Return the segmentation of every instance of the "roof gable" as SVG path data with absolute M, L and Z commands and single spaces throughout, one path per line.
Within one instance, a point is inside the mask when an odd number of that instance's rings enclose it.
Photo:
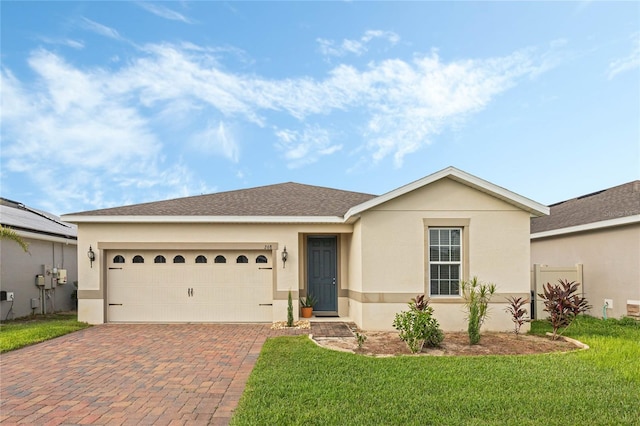
M 564 201 L 550 206 L 550 216 L 535 218 L 531 219 L 531 233 L 533 234 L 567 228 L 580 227 L 575 230 L 587 229 L 583 225 L 593 224 L 599 222 L 603 225 L 609 223 L 613 225 L 633 222 L 633 216 L 640 216 L 640 179 L 631 182 Z
M 357 216 L 363 212 L 373 208 L 442 179 L 448 178 L 490 195 L 506 202 L 528 212 L 534 216 L 539 216 L 548 214 L 548 207 L 484 180 L 462 171 L 454 167 L 448 167 L 442 170 L 382 195 L 367 201 L 350 209 L 345 216 L 345 220 Z

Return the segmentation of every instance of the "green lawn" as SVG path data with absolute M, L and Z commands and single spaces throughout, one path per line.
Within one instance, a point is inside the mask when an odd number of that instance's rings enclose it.
M 78 322 L 76 314 L 50 314 L 43 316 L 38 316 L 32 319 L 21 319 L 0 324 L 0 353 L 2 353 L 67 334 L 90 326 L 89 324 Z
M 266 342 L 232 421 L 232 425 L 300 425 L 551 425 L 640 425 L 640 323 L 632 321 L 601 320 L 582 316 L 565 333 L 590 345 L 590 350 L 570 353 L 525 356 L 453 357 L 411 357 L 373 358 L 323 349 L 310 342 L 306 336 L 273 338 Z M 551 330 L 545 323 L 535 323 L 532 328 L 535 334 Z

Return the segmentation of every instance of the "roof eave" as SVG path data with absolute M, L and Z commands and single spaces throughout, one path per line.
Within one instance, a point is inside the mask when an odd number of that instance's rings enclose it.
M 499 186 L 462 171 L 454 167 L 448 167 L 442 170 L 394 190 L 368 201 L 353 207 L 346 213 L 345 218 L 348 220 L 351 216 L 358 215 L 365 211 L 412 191 L 444 178 L 449 178 L 491 195 L 528 212 L 535 217 L 549 215 L 550 208 Z
M 99 216 L 97 215 L 65 215 L 63 219 L 67 222 L 79 224 L 80 223 L 274 223 L 278 224 L 295 223 L 303 223 L 307 224 L 314 223 L 340 224 L 345 223 L 345 218 L 336 216 L 192 216 L 138 215 Z
M 38 232 L 34 232 L 27 230 L 16 230 L 16 232 L 20 237 L 24 238 L 61 243 L 75 245 L 77 245 L 77 236 L 61 235 L 55 235 Z
M 640 215 L 634 215 L 625 217 L 595 222 L 579 225 L 532 233 L 530 237 L 531 240 L 557 236 L 568 234 L 608 228 L 627 225 L 629 224 L 640 223 Z

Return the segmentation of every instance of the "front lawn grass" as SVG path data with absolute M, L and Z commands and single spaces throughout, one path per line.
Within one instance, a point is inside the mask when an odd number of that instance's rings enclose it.
M 232 421 L 233 425 L 295 424 L 324 425 L 563 425 L 571 424 L 640 425 L 640 323 L 580 317 L 565 333 L 590 345 L 592 349 L 567 353 L 521 356 L 452 357 L 414 356 L 375 358 L 333 351 L 318 347 L 305 336 L 272 338 L 266 342 Z M 548 330 L 545 323 L 535 323 L 532 328 L 534 333 L 543 333 Z
M 2 353 L 47 340 L 85 328 L 91 325 L 77 321 L 77 315 L 73 314 L 50 314 L 31 318 L 14 320 L 0 324 L 0 353 Z

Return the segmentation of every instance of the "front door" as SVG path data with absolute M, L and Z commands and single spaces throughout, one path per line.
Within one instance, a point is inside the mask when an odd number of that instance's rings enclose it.
M 334 236 L 311 236 L 307 238 L 308 255 L 307 274 L 308 278 L 307 289 L 318 301 L 314 308 L 314 312 L 320 313 L 324 312 L 337 314 L 337 238 Z

